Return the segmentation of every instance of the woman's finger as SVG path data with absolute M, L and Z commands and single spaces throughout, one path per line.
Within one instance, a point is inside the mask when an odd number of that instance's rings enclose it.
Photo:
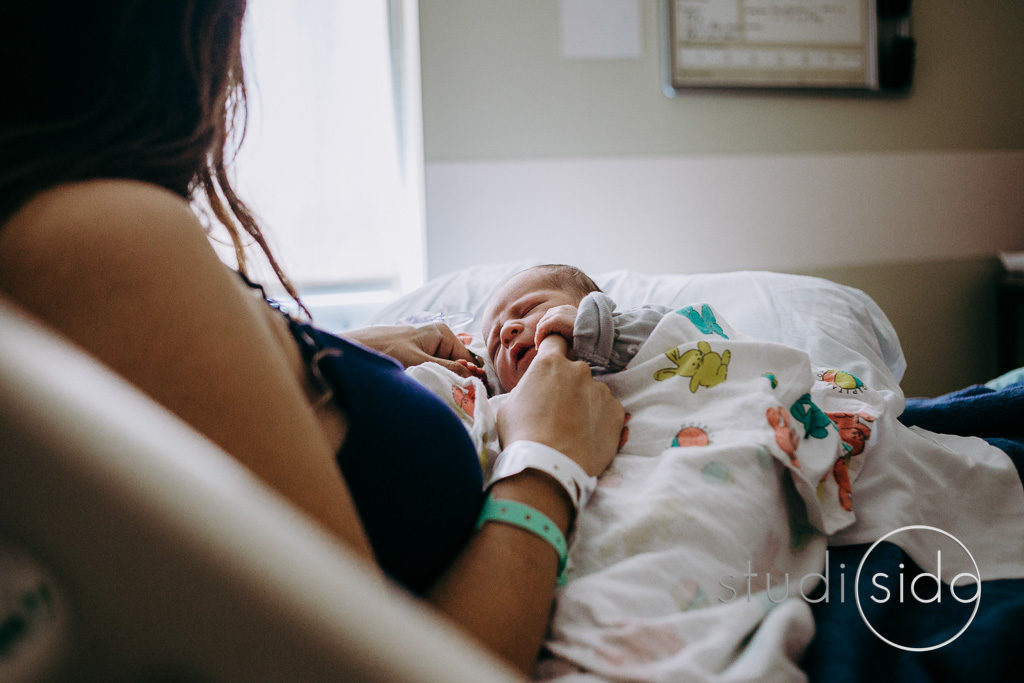
M 475 363 L 478 359 L 476 355 L 471 352 L 447 325 L 439 323 L 432 326 L 420 328 L 426 335 L 423 350 L 436 358 L 451 360 L 464 360 Z
M 568 350 L 568 341 L 563 337 L 559 335 L 547 335 L 540 343 L 537 348 L 537 357 L 549 355 L 556 355 L 562 357 L 566 357 Z

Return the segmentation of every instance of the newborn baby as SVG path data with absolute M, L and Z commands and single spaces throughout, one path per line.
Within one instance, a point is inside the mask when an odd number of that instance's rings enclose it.
M 660 321 L 671 309 L 663 306 L 649 305 L 623 312 L 616 311 L 615 303 L 583 272 L 573 266 L 550 264 L 530 268 L 514 276 L 495 294 L 486 310 L 483 325 L 488 357 L 494 369 L 502 391 L 512 391 L 530 365 L 542 340 L 550 334 L 557 334 L 568 340 L 570 357 L 586 361 L 596 374 L 624 369 Z M 706 387 L 724 381 L 728 370 L 729 350 L 720 355 L 710 353 L 710 347 L 698 345 L 699 349 L 677 356 L 678 368 L 665 373 L 689 377 L 694 391 L 702 382 Z M 695 324 L 714 331 L 716 324 L 713 316 L 705 321 L 711 310 L 706 304 L 699 313 L 694 309 L 685 312 Z
M 810 609 L 803 600 L 818 582 L 825 558 L 825 536 L 853 522 L 850 482 L 859 471 L 860 454 L 872 445 L 870 400 L 859 394 L 854 409 L 825 413 L 819 405 L 843 409 L 846 395 L 833 389 L 834 368 L 815 373 L 803 351 L 738 335 L 710 305 L 700 303 L 676 310 L 651 305 L 621 313 L 589 277 L 573 267 L 548 265 L 520 272 L 502 286 L 486 307 L 483 331 L 489 359 L 502 391 L 512 391 L 535 356 L 542 338 L 555 333 L 570 341 L 570 355 L 587 362 L 625 407 L 628 422 L 616 457 L 578 518 L 570 543 L 567 585 L 559 589 L 540 676 L 548 677 L 581 671 L 605 677 L 675 680 L 718 676 L 741 664 L 751 638 L 759 632 L 805 645 L 814 629 Z M 489 397 L 479 377 L 466 380 L 436 366 L 412 371 L 449 400 L 462 417 L 479 448 L 486 481 L 499 449 L 493 417 L 504 396 Z M 785 656 L 803 648 L 778 646 L 771 668 L 800 679 L 799 668 Z M 857 422 L 856 437 L 845 442 L 833 421 Z

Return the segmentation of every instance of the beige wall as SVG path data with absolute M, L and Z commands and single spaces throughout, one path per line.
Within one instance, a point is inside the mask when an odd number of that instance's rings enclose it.
M 912 31 L 919 44 L 912 96 L 900 100 L 826 96 L 701 93 L 670 99 L 662 95 L 660 75 L 662 10 L 661 2 L 641 0 L 644 32 L 642 60 L 564 60 L 560 56 L 558 3 L 554 0 L 421 0 L 420 11 L 426 160 L 623 155 L 770 153 L 1024 148 L 1024 3 L 1013 0 L 920 0 L 913 5 Z
M 661 48 L 662 3 L 642 0 L 643 46 L 641 59 L 600 61 L 561 58 L 558 3 L 553 0 L 421 0 L 420 7 L 429 274 L 434 275 L 480 260 L 564 252 L 587 268 L 626 267 L 650 272 L 758 268 L 818 274 L 863 288 L 887 310 L 901 336 L 910 366 L 904 385 L 909 394 L 933 394 L 990 378 L 994 371 L 996 251 L 1024 248 L 1024 3 L 1007 0 L 933 0 L 913 4 L 912 29 L 918 44 L 914 86 L 908 98 L 703 91 L 670 99 L 662 95 Z M 648 257 L 633 244 L 652 244 Z M 630 248 L 616 247 L 627 234 Z
M 802 274 L 818 276 L 855 287 L 868 293 L 886 313 L 898 333 L 907 361 L 907 368 L 902 385 L 907 396 L 933 396 L 993 378 L 998 374 L 997 360 L 996 285 L 1000 267 L 995 257 L 976 257 L 963 259 L 906 263 L 890 265 L 850 266 L 813 269 L 793 269 Z

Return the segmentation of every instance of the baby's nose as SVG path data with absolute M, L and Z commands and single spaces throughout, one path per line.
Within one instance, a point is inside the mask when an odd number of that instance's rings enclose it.
M 521 322 L 513 320 L 514 321 L 507 321 L 503 326 L 501 332 L 501 343 L 506 346 L 512 343 L 523 331 L 524 327 Z

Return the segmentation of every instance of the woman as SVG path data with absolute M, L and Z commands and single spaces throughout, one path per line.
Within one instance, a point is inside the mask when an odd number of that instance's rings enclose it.
M 389 504 L 411 511 L 446 507 L 453 479 L 473 503 L 454 510 L 462 531 L 449 555 L 435 553 L 433 575 L 412 577 L 406 583 L 495 652 L 523 670 L 531 668 L 546 626 L 559 558 L 540 536 L 507 524 L 473 525 L 480 505 L 474 456 L 456 428 L 388 362 L 279 313 L 247 279 L 246 239 L 255 242 L 285 288 L 295 294 L 264 241 L 255 220 L 231 188 L 224 158 L 245 109 L 239 44 L 245 0 L 102 0 L 94 3 L 6 1 L 0 19 L 0 47 L 10 76 L 0 120 L 0 293 L 98 358 L 231 454 L 362 557 L 395 577 L 403 570 L 380 559 L 408 542 L 401 519 L 371 506 L 391 486 L 396 464 L 428 463 Z M 499 416 L 501 442 L 534 441 L 559 451 L 596 476 L 612 459 L 623 419 L 621 406 L 552 340 Z M 369 328 L 350 336 L 408 365 L 435 359 L 465 373 L 456 361 L 472 357 L 447 328 Z M 567 533 L 575 511 L 570 498 L 554 478 L 529 468 L 496 483 L 491 495 L 533 507 Z M 419 426 L 433 444 L 426 452 L 400 448 L 366 424 L 383 421 L 390 407 L 367 390 L 378 384 L 416 413 L 437 415 Z M 205 203 L 233 239 L 241 277 L 220 263 L 190 203 Z M 454 542 L 439 522 L 432 529 L 442 545 Z

